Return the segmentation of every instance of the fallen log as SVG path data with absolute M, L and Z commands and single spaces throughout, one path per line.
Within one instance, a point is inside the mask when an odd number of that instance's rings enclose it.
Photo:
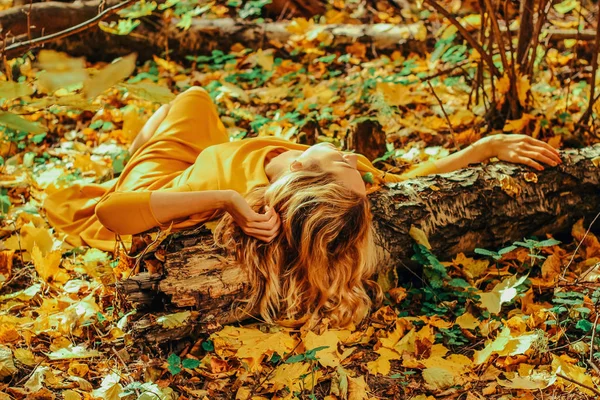
M 432 246 L 433 253 L 445 260 L 460 252 L 472 252 L 476 247 L 494 249 L 525 237 L 566 232 L 581 217 L 588 224 L 600 210 L 600 144 L 592 147 L 561 152 L 564 164 L 540 172 L 518 165 L 499 162 L 481 166 L 471 167 L 447 174 L 428 176 L 386 186 L 370 195 L 381 269 L 395 268 L 409 265 L 414 241 L 408 233 L 413 225 L 423 230 Z M 134 330 L 152 341 L 172 340 L 197 332 L 211 322 L 226 323 L 235 320 L 232 304 L 235 299 L 243 299 L 248 285 L 244 270 L 222 250 L 208 250 L 213 242 L 210 231 L 202 227 L 195 230 L 176 233 L 163 242 L 160 259 L 164 260 L 164 267 L 161 274 L 141 273 L 120 283 L 122 290 L 133 303 L 148 305 L 159 300 L 172 312 L 190 308 L 197 311 L 192 319 L 182 327 L 170 330 L 157 326 L 152 319 L 144 318 L 136 323 Z

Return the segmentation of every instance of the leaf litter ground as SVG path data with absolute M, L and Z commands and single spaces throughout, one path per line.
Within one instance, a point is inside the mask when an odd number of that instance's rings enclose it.
M 131 322 L 138 314 L 115 289 L 114 282 L 130 274 L 125 264 L 96 249 L 73 248 L 48 226 L 40 206 L 49 193 L 75 183 L 105 181 L 121 171 L 127 160 L 126 147 L 155 108 L 192 84 L 208 89 L 233 140 L 268 134 L 298 141 L 330 141 L 340 146 L 349 132 L 368 120 L 387 134 L 390 144 L 381 160 L 383 167 L 400 170 L 417 161 L 441 157 L 457 146 L 467 145 L 486 133 L 486 100 L 473 101 L 469 79 L 477 60 L 445 22 L 423 24 L 426 35 L 439 39 L 433 53 L 423 55 L 396 53 L 374 56 L 360 43 L 332 53 L 309 33 L 314 23 L 298 18 L 291 27 L 297 35 L 281 49 L 251 51 L 239 46 L 190 58 L 186 66 L 158 57 L 136 68 L 127 57 L 112 65 L 91 64 L 56 53 L 42 53 L 37 60 L 12 60 L 17 82 L 0 81 L 4 99 L 0 119 L 3 129 L 0 205 L 2 212 L 0 273 L 0 398 L 120 399 L 225 398 L 468 398 L 592 398 L 598 396 L 598 303 L 600 299 L 600 242 L 586 228 L 591 221 L 578 221 L 565 244 L 550 238 L 528 238 L 504 249 L 478 249 L 475 255 L 450 255 L 436 259 L 418 231 L 414 231 L 416 259 L 424 265 L 424 281 L 387 288 L 386 302 L 358 327 L 330 330 L 326 319 L 313 329 L 292 330 L 256 323 L 223 326 L 187 345 L 155 348 L 131 336 Z M 561 81 L 561 71 L 575 62 L 569 49 L 548 49 L 533 82 L 518 80 L 521 105 L 529 110 L 520 120 L 506 122 L 501 130 L 535 135 L 558 147 L 566 143 L 590 144 L 591 136 L 574 137 L 575 122 L 588 102 L 586 81 Z M 180 327 L 194 315 L 186 311 L 157 318 L 156 323 L 166 328 Z M 435 75 L 464 61 L 467 73 Z M 499 104 L 509 87 L 501 79 L 495 88 Z M 52 70 L 52 61 L 68 68 Z

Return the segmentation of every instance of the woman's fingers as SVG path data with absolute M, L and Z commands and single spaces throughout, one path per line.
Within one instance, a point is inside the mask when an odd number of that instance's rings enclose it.
M 520 155 L 515 157 L 515 162 L 529 166 L 540 171 L 544 170 L 543 166 L 542 166 L 538 163 L 532 159 L 525 156 L 520 156 Z
M 538 139 L 533 138 L 529 136 L 527 136 L 528 140 L 527 140 L 529 144 L 532 144 L 538 146 L 543 147 L 555 154 L 556 156 L 560 158 L 560 152 L 549 144 L 545 142 Z
M 532 138 L 533 142 L 527 143 L 527 149 L 539 152 L 545 155 L 553 160 L 558 164 L 562 163 L 562 160 L 558 151 L 548 144 L 542 141 L 537 140 Z
M 257 214 L 259 221 L 253 220 L 247 224 L 246 229 L 243 229 L 245 233 L 258 239 L 267 242 L 269 242 L 276 237 L 279 232 L 281 224 L 278 214 L 271 209 L 270 209 L 264 214 Z M 265 221 L 264 221 L 265 217 L 269 218 Z
M 556 166 L 557 165 L 556 161 L 555 161 L 547 155 L 542 153 L 543 152 L 531 151 L 524 151 L 520 153 L 521 155 L 534 160 L 542 162 L 545 164 L 552 166 Z

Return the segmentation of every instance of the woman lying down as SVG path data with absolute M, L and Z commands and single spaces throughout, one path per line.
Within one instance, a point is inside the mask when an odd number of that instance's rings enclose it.
M 366 291 L 370 286 L 379 297 L 377 285 L 370 279 L 376 270 L 370 207 L 362 177 L 368 171 L 381 182 L 396 182 L 419 176 L 449 172 L 495 157 L 541 170 L 543 164 L 554 166 L 561 162 L 558 152 L 546 143 L 524 135 L 496 135 L 483 138 L 470 146 L 443 159 L 422 163 L 403 175 L 386 174 L 375 168 L 363 155 L 341 152 L 327 142 L 308 147 L 272 137 L 261 137 L 231 142 L 207 92 L 200 88 L 194 87 L 177 96 L 170 104 L 162 106 L 147 122 L 130 149 L 132 157 L 119 177 L 100 185 L 73 186 L 54 193 L 45 203 L 48 219 L 56 229 L 67 234 L 67 241 L 74 246 L 86 245 L 107 251 L 114 250 L 116 236 L 132 235 L 157 227 L 179 230 L 220 218 L 215 234 L 215 242 L 233 251 L 249 276 L 250 290 L 246 311 L 260 314 L 268 322 L 326 316 L 338 327 L 361 321 L 369 312 L 372 302 Z

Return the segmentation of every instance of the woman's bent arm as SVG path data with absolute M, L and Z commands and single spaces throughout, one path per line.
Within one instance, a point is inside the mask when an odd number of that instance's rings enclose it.
M 207 191 L 172 192 L 168 191 L 140 192 L 114 192 L 107 196 L 96 206 L 95 213 L 101 223 L 108 229 L 118 234 L 125 235 L 137 234 L 158 226 L 167 224 L 175 220 L 185 218 L 195 214 L 202 214 L 206 216 L 206 220 L 213 218 L 221 211 L 228 212 L 245 233 L 269 243 L 277 234 L 280 226 L 279 216 L 272 209 L 268 209 L 264 214 L 257 213 L 251 208 L 240 194 L 232 190 Z
M 206 213 L 209 218 L 219 210 L 223 209 L 223 203 L 228 197 L 228 191 L 217 191 L 187 192 L 161 191 L 151 191 L 134 192 L 114 192 L 105 197 L 96 205 L 95 213 L 102 225 L 113 232 L 123 235 L 137 234 L 180 218 L 184 218 L 199 213 Z
M 153 214 L 159 224 L 165 224 L 177 219 L 184 218 L 194 214 L 224 210 L 231 197 L 231 191 L 227 190 L 212 190 L 210 191 L 172 192 L 153 192 L 150 197 L 150 207 Z

